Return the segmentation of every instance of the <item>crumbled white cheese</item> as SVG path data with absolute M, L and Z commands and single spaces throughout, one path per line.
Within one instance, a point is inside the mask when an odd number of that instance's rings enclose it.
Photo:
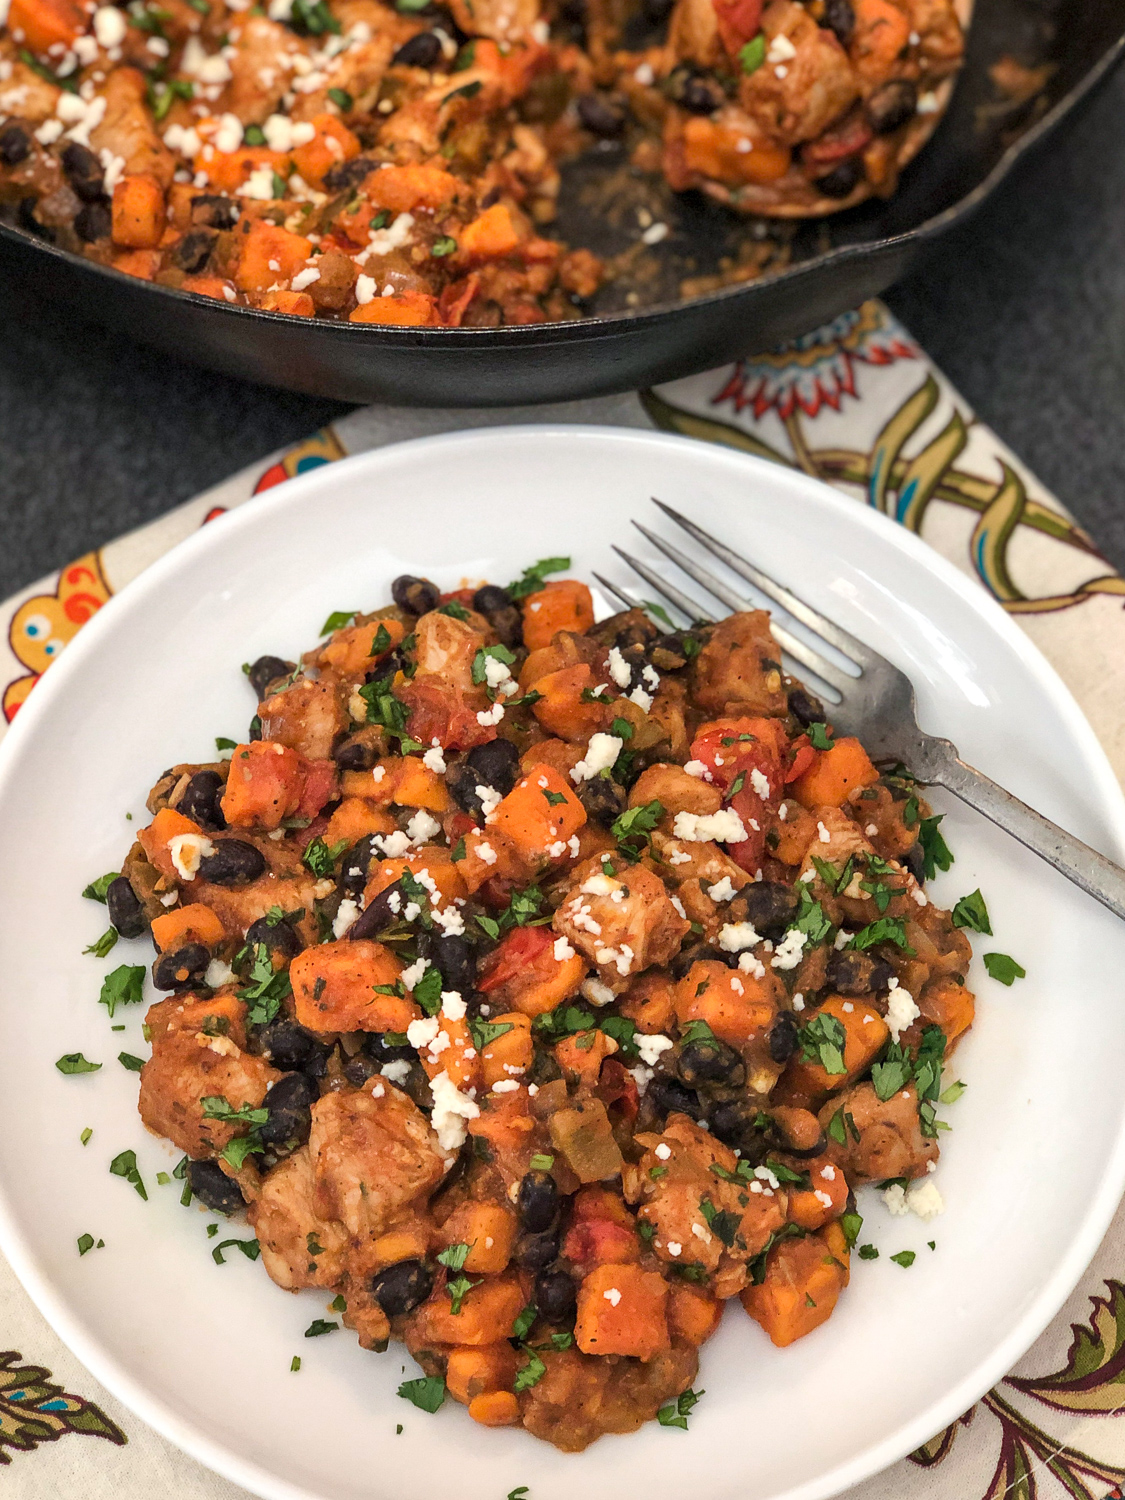
M 371 255 L 384 256 L 408 243 L 415 222 L 413 214 L 400 212 L 389 227 L 369 232 L 369 241 L 360 258 L 365 258 Z
M 436 774 L 444 774 L 447 768 L 442 749 L 439 743 L 436 743 L 422 755 L 423 764 L 430 770 Z M 292 284 L 296 287 L 296 281 Z
M 591 977 L 582 982 L 580 989 L 583 995 L 590 1003 L 598 1007 L 612 1003 L 616 997 L 612 990 L 595 978 Z
M 941 107 L 936 93 L 932 91 L 927 91 L 918 98 L 916 112 L 920 115 L 927 115 L 937 113 Z
M 492 865 L 497 863 L 498 856 L 492 846 L 486 841 L 481 841 L 475 845 L 475 853 L 480 860 L 487 865 Z
M 651 246 L 661 242 L 668 237 L 671 232 L 669 225 L 664 222 L 655 222 L 641 234 L 640 239 L 646 245 Z
M 673 830 L 675 837 L 686 842 L 703 842 L 714 841 L 728 843 L 739 843 L 746 840 L 747 832 L 739 816 L 733 809 L 725 808 L 711 814 L 700 815 L 682 811 L 675 815 Z
M 764 800 L 768 800 L 771 794 L 770 780 L 756 767 L 750 770 L 750 780 L 752 789 Z
M 603 1292 L 603 1296 L 611 1305 L 615 1307 L 619 1305 L 621 1301 L 621 1292 L 616 1288 L 608 1288 Z
M 188 37 L 180 63 L 180 71 L 206 84 L 224 84 L 230 81 L 232 74 L 229 64 L 221 54 L 208 54 L 197 36 Z
M 407 1041 L 416 1050 L 420 1050 L 430 1045 L 438 1035 L 440 1024 L 436 1017 L 418 1018 L 410 1022 L 407 1029 Z
M 826 844 L 831 841 L 831 836 L 828 830 L 822 821 L 818 821 L 817 826 L 817 833 L 819 841 Z
M 411 1072 L 411 1064 L 406 1059 L 399 1059 L 385 1063 L 380 1070 L 380 1074 L 396 1085 L 404 1084 Z
M 450 1020 L 458 1020 L 463 1019 L 466 1013 L 466 1003 L 458 991 L 443 991 L 441 995 L 441 1015 Z
M 611 896 L 619 887 L 619 882 L 602 872 L 596 872 L 587 878 L 579 888 L 581 893 L 596 896 Z
M 173 836 L 169 841 L 169 853 L 173 866 L 180 878 L 186 881 L 194 880 L 202 858 L 209 857 L 215 853 L 215 845 L 203 834 L 186 833 Z
M 598 732 L 591 737 L 584 756 L 571 771 L 571 778 L 576 784 L 590 780 L 604 770 L 611 768 L 616 762 L 624 742 L 622 738 L 611 734 Z
M 736 923 L 727 923 L 721 928 L 718 939 L 720 948 L 727 952 L 737 952 L 754 947 L 763 940 L 750 921 Z
M 928 1178 L 921 1181 L 910 1184 L 906 1190 L 906 1202 L 910 1211 L 922 1220 L 927 1222 L 942 1213 L 944 1209 L 944 1201 L 934 1182 Z
M 630 666 L 625 660 L 619 648 L 615 646 L 610 648 L 607 660 L 611 678 L 619 688 L 624 689 L 629 685 L 631 674 Z
M 230 965 L 218 958 L 213 958 L 208 965 L 204 975 L 204 981 L 211 989 L 217 989 L 232 982 L 235 977 L 234 972 Z
M 406 832 L 412 843 L 416 845 L 421 845 L 435 838 L 441 831 L 441 823 L 424 809 L 419 809 L 408 822 Z
M 515 1079 L 505 1079 L 497 1082 L 492 1085 L 492 1093 L 504 1093 L 517 1091 L 520 1086 L 519 1082 Z
M 738 967 L 741 972 L 747 973 L 759 980 L 763 979 L 766 973 L 764 965 L 749 952 L 742 952 L 738 962 Z M 795 997 L 794 1004 L 796 1008 L 802 1008 L 796 1006 L 796 999 L 800 997 Z
M 891 979 L 889 987 L 888 1001 L 886 1019 L 893 1041 L 897 1043 L 902 1032 L 908 1028 L 921 1014 L 910 992 L 901 987 L 896 979 Z
M 446 1072 L 442 1070 L 431 1079 L 430 1084 L 434 1103 L 430 1123 L 438 1137 L 439 1144 L 444 1151 L 455 1151 L 462 1145 L 467 1135 L 466 1121 L 480 1115 L 479 1106 L 466 1094 L 459 1091 Z
M 425 958 L 418 958 L 415 962 L 402 972 L 400 976 L 404 988 L 408 991 L 412 991 L 420 982 L 429 966 Z
M 478 711 L 476 715 L 477 722 L 483 727 L 493 727 L 499 724 L 504 715 L 505 711 L 503 704 L 498 702 L 489 710 Z
M 632 692 L 627 695 L 627 699 L 639 707 L 647 714 L 653 705 L 653 696 L 638 685 Z
M 788 62 L 797 56 L 797 49 L 789 38 L 783 33 L 778 33 L 772 40 L 766 55 L 766 62 L 771 65 Z
M 272 201 L 274 197 L 274 169 L 268 162 L 254 169 L 236 190 L 239 196 L 250 198 L 259 201 Z
M 721 880 L 708 887 L 707 893 L 711 900 L 718 902 L 729 902 L 737 894 L 729 876 L 724 876 Z
M 622 977 L 627 976 L 631 971 L 633 959 L 635 955 L 634 951 L 628 944 L 622 943 L 619 948 L 607 947 L 599 947 L 595 949 L 595 962 L 604 967 L 615 966 Z
M 906 1201 L 905 1191 L 901 1184 L 894 1183 L 882 1190 L 882 1196 L 885 1204 L 890 1214 L 897 1217 L 906 1217 L 910 1211 Z
M 553 955 L 555 960 L 561 963 L 575 956 L 575 951 L 565 936 L 560 936 L 554 940 Z
M 98 8 L 94 13 L 93 22 L 94 34 L 99 45 L 107 49 L 120 45 L 126 36 L 127 25 L 124 13 L 115 6 L 107 5 Z
M 490 786 L 483 784 L 477 784 L 474 788 L 475 793 L 481 805 L 482 814 L 487 821 L 503 799 L 501 793 Z
M 694 778 L 712 781 L 713 778 L 705 763 L 700 760 L 694 759 L 688 761 L 683 768 L 686 773 Z
M 795 969 L 801 961 L 807 940 L 805 933 L 794 928 L 789 930 L 779 944 L 771 961 L 771 966 L 776 969 L 785 971 Z
M 654 1154 L 662 1161 L 666 1161 L 670 1159 L 672 1153 L 670 1148 L 665 1142 L 660 1142 L 654 1149 Z
M 669 1241 L 666 1247 L 670 1256 L 678 1258 L 682 1253 L 683 1248 L 681 1243 L 673 1241 Z
M 357 902 L 350 898 L 344 898 L 340 903 L 332 926 L 333 936 L 341 940 L 359 915 L 359 907 Z
M 660 1055 L 672 1048 L 674 1044 L 670 1038 L 662 1034 L 644 1034 L 637 1032 L 634 1037 L 635 1044 L 642 1060 L 647 1066 L 654 1066 Z
M 294 122 L 289 116 L 275 113 L 269 116 L 261 127 L 269 149 L 283 154 L 312 141 L 316 134 L 315 126 L 307 122 Z
M 433 920 L 442 928 L 446 935 L 453 936 L 458 936 L 464 933 L 465 929 L 464 917 L 453 905 L 447 905 L 441 908 L 433 907 L 431 913 Z
M 358 305 L 365 305 L 374 299 L 377 289 L 376 279 L 361 273 L 357 278 L 354 289 Z M 382 771 L 381 767 L 376 769 Z

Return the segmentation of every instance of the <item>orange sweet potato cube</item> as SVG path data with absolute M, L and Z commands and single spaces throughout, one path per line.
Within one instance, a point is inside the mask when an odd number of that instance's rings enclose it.
M 647 1271 L 634 1264 L 607 1264 L 597 1266 L 585 1277 L 579 1290 L 575 1338 L 580 1352 L 593 1355 L 619 1354 L 648 1361 L 670 1345 L 666 1314 L 668 1285 L 660 1273 Z

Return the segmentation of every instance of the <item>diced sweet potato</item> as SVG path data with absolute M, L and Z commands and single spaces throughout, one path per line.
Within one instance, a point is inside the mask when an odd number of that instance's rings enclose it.
M 541 861 L 565 857 L 567 841 L 586 823 L 586 811 L 571 787 L 553 767 L 540 765 L 523 777 L 497 807 L 491 816 L 489 826 L 506 835 L 522 856 L 531 861 Z
M 384 167 L 367 178 L 363 186 L 364 195 L 379 209 L 387 209 L 394 213 L 411 212 L 418 208 L 436 210 L 453 201 L 464 189 L 464 184 L 452 174 L 433 166 L 408 165 Z
M 417 1315 L 424 1337 L 435 1342 L 466 1345 L 477 1347 L 497 1344 L 511 1335 L 512 1326 L 525 1304 L 525 1297 L 517 1276 L 513 1272 L 497 1277 L 488 1277 L 465 1294 L 458 1313 L 453 1313 L 451 1299 L 444 1287 L 434 1293 Z
M 151 249 L 158 245 L 166 227 L 164 191 L 156 178 L 146 173 L 123 176 L 114 188 L 112 203 L 112 225 L 111 232 L 114 243 L 132 249 Z
M 450 797 L 445 781 L 439 774 L 429 769 L 418 756 L 405 756 L 396 774 L 392 801 L 399 806 L 422 808 L 437 813 L 444 813 L 450 809 Z
M 181 878 L 173 863 L 171 849 L 173 839 L 188 835 L 204 838 L 201 826 L 171 808 L 163 808 L 157 813 L 149 826 L 138 833 L 138 839 L 144 849 L 150 863 L 168 879 L 177 879 Z
M 495 1083 L 523 1075 L 532 1064 L 534 1057 L 530 1017 L 515 1010 L 490 1017 L 490 1024 L 511 1028 L 486 1043 L 481 1052 L 482 1075 L 485 1086 L 490 1089 Z
M 423 1068 L 431 1079 L 444 1071 L 459 1090 L 475 1090 L 480 1078 L 480 1060 L 467 1021 L 463 1019 L 454 1019 L 441 1014 L 439 1021 L 439 1032 L 434 1044 L 420 1054 Z
M 670 1346 L 667 1319 L 667 1283 L 659 1273 L 646 1271 L 635 1265 L 599 1265 L 585 1277 L 579 1290 L 575 1340 L 580 1351 L 589 1355 L 624 1355 L 647 1361 Z
M 603 1061 L 618 1050 L 616 1042 L 606 1032 L 596 1029 L 576 1033 L 561 1040 L 554 1047 L 555 1058 L 569 1082 L 592 1090 L 597 1083 Z
M 223 924 L 209 906 L 194 903 L 170 911 L 152 920 L 151 927 L 153 939 L 160 953 L 173 951 L 190 943 L 198 943 L 214 950 L 226 939 Z
M 797 1057 L 789 1063 L 778 1087 L 778 1101 L 789 1104 L 817 1106 L 831 1092 L 839 1090 L 865 1070 L 875 1058 L 888 1039 L 889 1031 L 885 1020 L 875 1007 L 859 999 L 848 999 L 839 995 L 829 995 L 815 1014 L 834 1018 L 842 1025 L 845 1036 L 843 1055 L 845 1073 L 829 1075 L 821 1061 Z
M 336 116 L 326 113 L 315 115 L 310 122 L 317 132 L 312 140 L 294 148 L 291 154 L 299 174 L 307 182 L 319 188 L 325 175 L 334 166 L 359 154 L 362 144 L 350 129 Z
M 35 54 L 45 55 L 53 47 L 69 48 L 76 38 L 87 29 L 87 17 L 82 7 L 74 0 L 11 0 L 7 18 L 8 32 L 14 36 L 22 35 L 22 43 Z
M 290 971 L 297 1020 L 312 1031 L 327 1032 L 363 1030 L 405 1032 L 411 1021 L 420 1017 L 421 1011 L 409 1000 L 394 994 L 377 993 L 376 987 L 395 986 L 404 967 L 387 947 L 372 941 L 337 941 L 305 949 L 293 960 Z
M 703 1288 L 686 1283 L 669 1285 L 668 1324 L 673 1334 L 696 1346 L 702 1345 L 717 1329 L 723 1313 L 723 1304 Z
M 170 1032 L 177 1031 L 227 1037 L 239 1048 L 245 1047 L 245 1003 L 233 993 L 228 992 L 197 1000 L 173 996 L 150 1007 L 145 1018 L 151 1040 Z
M 505 1342 L 480 1347 L 458 1346 L 449 1352 L 446 1374 L 446 1384 L 450 1395 L 459 1402 L 467 1406 L 476 1398 L 490 1392 L 510 1390 L 521 1359 L 509 1342 Z
M 580 634 L 590 630 L 594 622 L 592 597 L 588 586 L 576 580 L 547 582 L 544 588 L 526 597 L 522 604 L 524 642 L 529 651 L 548 646 L 557 632 L 564 630 Z
M 478 1395 L 469 1402 L 469 1416 L 475 1421 L 488 1427 L 516 1426 L 520 1418 L 520 1410 L 516 1396 L 509 1390 L 495 1390 Z
M 444 1224 L 442 1231 L 446 1245 L 467 1244 L 469 1248 L 463 1268 L 470 1275 L 486 1273 L 497 1274 L 507 1269 L 516 1235 L 516 1221 L 514 1213 L 503 1205 L 485 1201 L 467 1200 L 456 1208 Z
M 397 826 L 392 815 L 372 802 L 360 797 L 345 797 L 332 814 L 323 836 L 325 842 L 331 846 L 343 840 L 352 845 L 369 834 L 389 834 L 394 832 Z
M 780 1242 L 769 1252 L 764 1282 L 743 1289 L 740 1298 L 747 1313 L 760 1324 L 776 1346 L 785 1347 L 814 1330 L 829 1318 L 848 1279 L 847 1252 L 843 1236 L 837 1225 L 829 1225 L 825 1231 L 799 1239 L 787 1239 Z
M 498 259 L 512 254 L 518 247 L 523 237 L 506 204 L 497 202 L 481 213 L 462 230 L 459 241 L 459 248 L 462 254 L 476 260 Z
M 789 149 L 771 144 L 764 136 L 753 143 L 753 149 L 747 152 L 742 144 L 748 136 L 741 124 L 736 128 L 703 116 L 691 116 L 684 123 L 683 144 L 685 163 L 691 173 L 725 182 L 770 182 L 784 176 L 790 167 L 792 159 Z
M 312 251 L 312 242 L 264 219 L 257 219 L 252 224 L 248 233 L 239 237 L 241 242 L 235 279 L 237 287 L 245 291 L 265 291 L 276 282 L 291 279 L 304 265 Z
M 573 951 L 561 958 L 556 956 L 558 941 L 551 929 L 539 927 L 514 928 L 484 963 L 477 986 L 489 996 L 491 1004 L 520 1012 L 527 1018 L 548 1012 L 577 992 L 586 971 L 586 962 Z
M 467 891 L 457 865 L 453 863 L 448 849 L 434 846 L 402 857 L 382 860 L 366 887 L 365 898 L 368 904 L 379 893 L 401 879 L 407 871 L 428 890 L 427 880 L 436 888 L 429 895 L 430 902 L 439 909 L 459 898 L 465 899 Z
M 435 326 L 441 324 L 436 299 L 425 293 L 408 290 L 390 297 L 376 296 L 370 301 L 355 308 L 349 315 L 349 320 L 354 322 L 406 326 Z
M 292 316 L 311 317 L 315 316 L 316 308 L 312 297 L 306 292 L 280 288 L 262 293 L 257 305 L 264 310 L 281 312 Z
M 675 983 L 663 972 L 650 972 L 639 975 L 619 1001 L 621 1013 L 634 1022 L 638 1031 L 647 1034 L 666 1033 L 675 1013 Z
M 807 1189 L 790 1188 L 788 1201 L 788 1220 L 807 1230 L 816 1230 L 845 1213 L 850 1188 L 843 1170 L 836 1166 L 826 1156 L 810 1159 L 800 1165 L 809 1173 L 810 1185 Z
M 816 762 L 792 783 L 790 790 L 795 798 L 805 807 L 811 810 L 821 806 L 841 807 L 850 793 L 877 781 L 879 774 L 858 739 L 847 737 L 837 740 L 830 749 L 819 752 Z
M 594 700 L 589 696 L 596 685 L 590 665 L 582 663 L 559 669 L 535 680 L 530 689 L 542 696 L 533 704 L 532 712 L 547 731 L 561 739 L 586 743 L 592 735 L 607 728 L 614 713 L 610 703 Z
M 953 1045 L 972 1024 L 975 1016 L 975 997 L 969 988 L 952 976 L 939 975 L 928 982 L 921 991 L 918 1001 L 922 1022 L 936 1024 L 941 1027 L 947 1038 L 947 1056 Z
M 261 740 L 238 746 L 232 754 L 230 771 L 222 800 L 222 810 L 228 824 L 240 827 L 258 827 L 268 830 L 278 829 L 284 819 L 295 814 L 300 803 L 304 780 L 302 757 L 294 750 L 273 741 Z
M 383 659 L 401 642 L 405 635 L 405 627 L 400 620 L 390 617 L 342 628 L 334 632 L 325 646 L 319 651 L 318 664 L 322 667 L 329 667 L 348 679 L 362 679 L 374 664 Z
M 706 1022 L 717 1037 L 733 1046 L 740 1047 L 768 1032 L 777 1016 L 779 983 L 769 969 L 761 980 L 739 970 L 732 970 L 718 960 L 696 961 L 676 988 L 676 1013 L 681 1028 L 696 1020 Z

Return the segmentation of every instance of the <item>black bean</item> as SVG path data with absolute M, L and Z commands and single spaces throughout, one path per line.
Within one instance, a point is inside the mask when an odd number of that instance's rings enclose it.
M 392 58 L 392 65 L 406 66 L 427 69 L 432 69 L 442 57 L 442 48 L 440 39 L 433 32 L 425 31 L 417 34 L 401 46 Z
M 799 1035 L 797 1021 L 791 1012 L 783 1012 L 770 1030 L 768 1042 L 770 1057 L 775 1063 L 782 1064 L 788 1062 L 797 1051 Z
M 248 675 L 250 684 L 260 701 L 266 697 L 269 685 L 276 680 L 290 675 L 295 668 L 295 664 L 283 660 L 274 656 L 266 655 L 258 658 L 252 665 Z
M 356 188 L 361 184 L 370 173 L 378 168 L 380 164 L 368 157 L 361 156 L 338 162 L 324 176 L 324 185 L 331 193 L 338 193 Z
M 9 166 L 17 165 L 26 159 L 33 149 L 30 133 L 18 121 L 10 121 L 0 129 L 0 161 Z
M 558 1258 L 560 1247 L 560 1235 L 558 1229 L 552 1229 L 542 1233 L 521 1235 L 516 1244 L 514 1254 L 515 1261 L 522 1269 L 535 1272 L 543 1270 Z
M 719 108 L 723 102 L 720 91 L 699 76 L 691 76 L 684 82 L 679 100 L 682 107 L 692 114 L 701 115 L 709 115 Z
M 712 1133 L 722 1142 L 739 1150 L 742 1157 L 753 1165 L 759 1164 L 768 1153 L 771 1143 L 764 1126 L 769 1126 L 770 1120 L 744 1098 L 732 1101 L 724 1101 L 713 1106 L 708 1113 L 708 1120 Z
M 213 855 L 204 855 L 200 861 L 198 873 L 203 880 L 225 886 L 241 885 L 258 879 L 266 870 L 266 861 L 261 852 L 253 845 L 238 839 L 225 839 L 215 843 Z
M 268 1120 L 257 1129 L 264 1144 L 275 1146 L 292 1141 L 299 1146 L 308 1139 L 311 1128 L 311 1106 L 319 1098 L 319 1091 L 314 1083 L 298 1070 L 287 1074 L 268 1090 L 263 1103 L 269 1114 Z
M 126 877 L 120 876 L 109 885 L 106 894 L 106 902 L 110 921 L 122 937 L 133 938 L 141 936 L 149 924 L 141 904 Z
M 444 989 L 457 992 L 467 999 L 475 988 L 477 969 L 475 954 L 469 942 L 461 935 L 424 933 L 419 937 L 418 948 L 419 954 L 437 967 L 442 976 Z
M 175 990 L 189 987 L 201 979 L 211 960 L 209 949 L 198 943 L 189 943 L 176 950 L 161 955 L 153 964 L 152 975 L 154 985 L 160 990 Z
M 193 1160 L 188 1163 L 187 1180 L 193 1195 L 210 1211 L 230 1215 L 245 1206 L 246 1201 L 236 1181 L 225 1174 L 217 1162 L 212 1160 Z
M 428 1297 L 433 1287 L 433 1274 L 422 1260 L 413 1259 L 399 1262 L 380 1271 L 372 1278 L 371 1290 L 374 1297 L 388 1317 L 402 1316 L 416 1307 Z
M 566 1325 L 572 1322 L 576 1314 L 577 1292 L 573 1278 L 559 1265 L 541 1270 L 534 1279 L 531 1299 L 543 1319 L 549 1323 Z
M 229 230 L 235 227 L 239 217 L 238 205 L 233 199 L 220 195 L 198 195 L 190 200 L 192 223 L 208 226 L 217 230 Z
M 473 608 L 487 619 L 501 642 L 508 647 L 519 647 L 522 643 L 522 614 L 505 589 L 495 585 L 485 585 L 474 594 Z
M 601 138 L 608 139 L 616 138 L 624 130 L 625 120 L 623 111 L 599 94 L 591 93 L 582 95 L 577 99 L 577 110 L 580 122 L 584 128 Z
M 380 1065 L 364 1053 L 360 1053 L 349 1059 L 343 1066 L 344 1077 L 356 1088 L 362 1088 L 379 1070 Z
M 826 0 L 823 21 L 824 27 L 833 31 L 842 45 L 847 45 L 855 26 L 855 16 L 851 0 Z
M 843 950 L 830 954 L 827 970 L 827 984 L 843 996 L 862 997 L 885 990 L 894 972 L 887 962 L 866 951 Z
M 925 878 L 925 850 L 919 839 L 904 855 L 900 856 L 900 861 L 921 885 Z
M 913 118 L 916 112 L 918 96 L 915 84 L 906 79 L 889 80 L 874 91 L 865 106 L 868 119 L 876 134 L 881 135 L 892 133 Z
M 110 236 L 112 225 L 112 216 L 109 204 L 101 201 L 86 205 L 75 215 L 74 228 L 79 239 L 86 243 L 92 243 Z
M 301 950 L 301 940 L 288 921 L 282 920 L 272 923 L 268 917 L 263 917 L 256 920 L 246 931 L 245 940 L 247 945 L 252 946 L 263 944 L 271 955 L 276 954 L 287 960 L 293 960 Z
M 224 830 L 227 826 L 221 807 L 224 784 L 219 774 L 211 770 L 201 770 L 191 777 L 177 806 L 176 810 L 208 830 Z
M 761 936 L 777 941 L 795 916 L 798 908 L 798 897 L 790 887 L 779 882 L 761 881 L 751 883 L 739 890 L 726 907 L 726 918 L 731 923 L 750 922 Z
M 510 741 L 499 738 L 473 748 L 466 757 L 466 761 L 481 782 L 493 788 L 505 796 L 512 790 L 519 773 L 519 751 Z
M 380 1068 L 387 1063 L 399 1061 L 416 1062 L 417 1054 L 411 1046 L 393 1044 L 386 1038 L 394 1033 L 367 1033 L 364 1038 L 363 1045 L 364 1052 L 377 1062 Z
M 93 151 L 73 140 L 65 146 L 59 158 L 69 185 L 83 202 L 92 202 L 104 197 L 104 170 L 100 159 Z
M 516 1204 L 522 1228 L 533 1233 L 541 1233 L 549 1229 L 555 1220 L 560 1204 L 560 1195 L 557 1185 L 549 1172 L 533 1170 L 527 1173 L 520 1181 Z
M 255 1040 L 261 1054 L 278 1069 L 287 1073 L 298 1069 L 308 1074 L 310 1061 L 318 1057 L 326 1057 L 329 1050 L 308 1030 L 282 1013 L 255 1032 Z
M 218 239 L 218 231 L 207 227 L 200 227 L 187 232 L 175 247 L 172 256 L 173 263 L 187 274 L 195 274 L 202 271 L 209 261 L 213 249 Z
M 589 819 L 607 828 L 625 809 L 626 795 L 624 788 L 611 778 L 599 775 L 580 783 L 577 789 L 578 798 L 586 810 Z
M 695 962 L 720 962 L 731 968 L 737 968 L 739 956 L 738 952 L 731 952 L 702 944 L 691 948 L 682 950 L 671 959 L 669 967 L 675 979 L 682 979 L 688 973 Z M 732 914 L 727 919 L 732 922 L 742 920 L 741 916 Z
M 341 771 L 367 771 L 373 769 L 378 758 L 378 748 L 369 741 L 358 739 L 347 739 L 333 752 L 333 758 Z
M 440 603 L 440 591 L 430 580 L 409 575 L 400 575 L 392 582 L 392 598 L 398 607 L 414 615 L 421 615 L 436 609 Z
M 651 26 L 658 26 L 663 24 L 670 16 L 675 4 L 675 0 L 644 0 L 643 9 L 645 18 Z
M 348 930 L 347 935 L 350 940 L 356 940 L 376 938 L 383 932 L 402 920 L 402 914 L 409 900 L 399 880 L 376 895 Z
M 370 876 L 371 864 L 378 855 L 372 841 L 372 835 L 365 835 L 343 856 L 339 884 L 344 894 L 353 899 L 357 899 L 363 891 Z
M 21 228 L 35 236 L 49 243 L 54 243 L 56 239 L 55 231 L 47 225 L 39 221 L 35 212 L 38 200 L 35 196 L 28 196 L 20 199 L 17 210 L 17 220 Z
M 740 1055 L 731 1047 L 717 1039 L 713 1041 L 702 1040 L 689 1042 L 682 1047 L 677 1063 L 677 1071 L 681 1081 L 690 1088 L 695 1089 L 711 1084 L 739 1087 L 745 1082 L 745 1065 Z
M 657 1076 L 650 1083 L 645 1097 L 661 1114 L 682 1113 L 695 1120 L 700 1120 L 703 1112 L 697 1095 L 686 1087 L 676 1079 L 669 1076 Z
M 806 728 L 813 722 L 825 722 L 825 709 L 821 701 L 802 687 L 794 687 L 788 692 L 788 711 Z
M 843 199 L 849 197 L 863 178 L 863 166 L 859 157 L 852 157 L 839 162 L 830 172 L 814 180 L 814 185 L 823 195 L 835 199 Z

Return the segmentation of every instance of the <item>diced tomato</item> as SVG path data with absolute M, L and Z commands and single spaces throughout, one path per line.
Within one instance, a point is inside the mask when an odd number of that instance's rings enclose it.
M 873 132 L 862 113 L 857 113 L 835 128 L 825 132 L 817 139 L 804 145 L 801 152 L 802 162 L 815 167 L 827 167 L 861 151 L 873 139 Z
M 760 869 L 765 851 L 766 804 L 748 782 L 731 800 L 729 805 L 739 816 L 748 835 L 744 841 L 727 846 L 729 855 L 739 866 L 752 875 Z
M 300 818 L 314 818 L 328 802 L 339 795 L 338 779 L 339 773 L 335 762 L 328 760 L 305 761 L 304 783 L 296 814 Z
M 752 770 L 759 770 L 769 783 L 772 798 L 781 783 L 783 758 L 788 742 L 782 726 L 777 719 L 752 718 L 711 721 L 701 726 L 691 746 L 691 758 L 702 763 L 707 768 L 712 782 L 725 794 L 743 772 L 745 784 L 749 784 Z
M 496 726 L 479 724 L 476 709 L 466 704 L 463 695 L 456 686 L 436 679 L 414 679 L 395 691 L 410 710 L 406 733 L 426 747 L 436 739 L 446 750 L 469 749 L 496 739 Z
M 760 29 L 764 0 L 712 0 L 719 32 L 725 48 L 731 56 L 736 55 L 740 48 L 752 39 Z
M 564 1239 L 563 1254 L 569 1260 L 587 1268 L 601 1264 L 624 1264 L 639 1261 L 640 1247 L 636 1233 L 617 1222 L 606 1219 L 588 1219 L 574 1223 Z
M 638 1112 L 639 1093 L 636 1081 L 630 1072 L 619 1059 L 611 1057 L 606 1059 L 602 1066 L 596 1090 L 597 1095 L 607 1107 L 617 1105 L 625 1120 L 632 1121 Z
M 555 940 L 555 934 L 550 927 L 518 927 L 506 936 L 500 946 L 485 962 L 486 971 L 478 981 L 478 988 L 487 994 L 528 968 L 533 968 L 549 955 Z
M 792 759 L 784 773 L 784 782 L 788 784 L 798 779 L 815 763 L 818 753 L 804 734 L 792 742 L 790 749 Z

